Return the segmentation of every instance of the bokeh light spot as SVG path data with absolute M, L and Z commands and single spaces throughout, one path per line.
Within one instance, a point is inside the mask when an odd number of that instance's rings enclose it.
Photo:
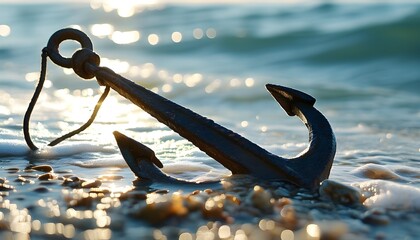
M 156 34 L 150 34 L 148 37 L 148 41 L 150 45 L 157 45 L 159 42 L 159 36 Z
M 287 229 L 287 230 L 282 231 L 281 236 L 281 240 L 294 240 L 294 235 L 293 231 Z
M 0 25 L 0 35 L 1 37 L 5 37 L 9 36 L 11 32 L 11 28 L 7 25 Z
M 200 28 L 195 28 L 193 31 L 193 36 L 195 39 L 199 39 L 203 38 L 204 34 L 203 30 Z
M 248 87 L 250 87 L 254 86 L 255 82 L 253 78 L 247 78 L 245 81 L 245 85 Z
M 111 24 L 105 23 L 103 24 L 93 24 L 90 29 L 92 34 L 95 36 L 100 37 L 98 38 L 103 38 L 109 35 L 111 35 L 114 30 L 114 28 Z
M 213 28 L 208 28 L 206 31 L 206 36 L 211 39 L 215 38 L 217 34 L 216 30 Z
M 178 43 L 182 41 L 182 34 L 179 32 L 173 32 L 171 36 L 172 41 L 176 43 Z
M 139 41 L 141 36 L 140 37 L 140 32 L 136 31 L 128 31 L 124 32 L 118 31 L 114 31 L 111 36 L 111 40 L 117 44 L 130 44 Z

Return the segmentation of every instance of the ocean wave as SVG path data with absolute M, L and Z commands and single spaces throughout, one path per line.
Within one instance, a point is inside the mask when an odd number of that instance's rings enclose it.
M 170 41 L 162 41 L 157 47 L 140 44 L 142 50 L 147 52 L 172 55 L 198 53 L 232 55 L 236 57 L 252 57 L 266 63 L 275 63 L 297 61 L 313 64 L 349 63 L 388 59 L 418 60 L 420 49 L 420 33 L 418 29 L 420 22 L 420 11 L 417 6 L 408 7 L 403 5 L 395 9 L 387 5 L 377 5 L 350 7 L 348 5 L 328 4 L 307 8 L 299 7 L 300 11 L 278 6 L 271 8 L 257 8 L 253 12 L 249 6 L 239 6 L 242 11 L 235 11 L 231 8 L 209 8 L 207 13 L 203 13 L 201 9 L 194 9 L 189 12 L 179 12 L 175 6 L 162 12 L 172 16 L 176 19 L 173 24 L 174 30 L 178 22 L 180 29 L 189 29 L 180 18 L 185 20 L 185 15 L 194 18 L 197 11 L 202 15 L 198 21 L 197 26 L 214 28 L 217 33 L 216 37 L 209 39 L 205 37 L 199 41 L 193 38 L 185 38 L 180 44 L 174 44 Z M 172 32 L 168 27 L 160 26 L 154 30 L 163 34 Z M 162 22 L 170 19 L 163 17 Z M 384 19 L 384 15 L 390 16 Z M 147 30 L 149 26 L 143 26 Z
M 373 24 L 369 24 L 360 28 L 350 30 L 350 31 L 341 32 L 329 36 L 327 40 L 336 42 L 330 46 L 332 47 L 321 52 L 308 56 L 307 60 L 319 63 L 344 62 L 355 61 L 359 62 L 364 61 L 391 59 L 399 59 L 414 60 L 418 61 L 418 57 L 420 53 L 420 32 L 417 30 L 420 23 L 420 10 L 409 16 L 394 22 L 390 22 Z

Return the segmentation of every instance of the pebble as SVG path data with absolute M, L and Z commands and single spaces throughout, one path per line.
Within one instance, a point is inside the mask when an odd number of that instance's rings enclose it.
M 295 209 L 292 205 L 285 205 L 280 212 L 280 221 L 285 228 L 293 230 L 297 228 L 298 224 L 298 221 Z
M 203 217 L 207 219 L 214 219 L 212 220 L 220 219 L 224 220 L 228 217 L 227 213 L 224 210 L 224 204 L 222 199 L 217 197 L 213 197 L 208 199 L 207 200 L 203 205 L 202 204 L 201 210 Z
M 169 190 L 163 189 L 159 189 L 161 190 L 157 190 L 153 193 L 161 194 L 165 194 L 169 193 Z
M 21 176 L 19 176 L 13 181 L 23 183 L 34 183 L 34 181 L 33 181 Z
M 102 182 L 98 180 L 94 180 L 96 181 L 87 182 L 83 182 L 81 185 L 82 188 L 97 188 L 101 186 L 102 184 Z
M 198 194 L 190 194 L 190 195 L 186 197 L 185 202 L 185 206 L 189 209 L 187 210 L 192 211 L 201 210 L 204 203 L 204 200 L 199 197 L 196 196 L 194 196 Z
M 10 223 L 5 221 L 0 221 L 0 232 L 3 232 L 10 231 Z M 10 236 L 9 234 L 11 240 L 12 239 L 13 239 L 11 234 Z
M 253 191 L 249 194 L 248 199 L 254 207 L 264 212 L 268 213 L 273 211 L 273 205 L 271 201 L 272 197 L 271 193 L 267 191 L 263 188 L 257 185 L 253 188 Z
M 43 181 L 53 180 L 57 178 L 57 175 L 50 173 L 46 173 L 41 175 L 37 178 L 40 180 Z
M 204 192 L 208 194 L 214 193 L 213 192 L 213 190 L 211 189 L 205 189 Z
M 62 185 L 65 186 L 67 186 L 71 188 L 81 188 L 82 184 L 86 181 L 82 179 L 81 179 L 76 176 L 72 176 L 68 178 L 64 178 Z
M 147 193 L 144 191 L 138 191 L 132 190 L 134 191 L 130 191 L 122 193 L 119 198 L 122 201 L 128 200 L 132 200 L 136 201 L 141 200 L 139 201 L 146 200 L 147 198 Z
M 0 183 L 0 191 L 9 191 L 14 190 L 14 187 L 8 184 L 4 183 Z
M 390 218 L 384 213 L 386 212 L 381 209 L 373 209 L 366 211 L 362 216 L 362 221 L 365 223 L 375 225 L 388 225 L 390 222 Z
M 1 178 L 0 176 L 0 184 L 6 183 L 9 181 L 5 178 Z
M 53 170 L 53 168 L 49 165 L 38 165 L 36 166 L 32 166 L 24 170 L 30 169 L 43 172 L 52 172 Z
M 95 199 L 89 195 L 87 196 L 83 196 L 76 194 L 71 195 L 73 196 L 67 197 L 65 198 L 66 204 L 67 202 L 68 207 L 78 207 L 91 208 L 93 204 Z
M 280 209 L 287 205 L 290 205 L 294 202 L 289 198 L 284 197 L 279 199 L 275 202 L 275 207 L 279 208 Z
M 351 186 L 345 185 L 341 183 L 331 180 L 327 180 L 322 181 L 319 191 L 320 196 L 324 199 L 329 200 L 335 203 L 345 205 L 357 205 L 362 203 L 362 196 L 359 190 Z
M 44 193 L 49 192 L 49 189 L 45 187 L 40 187 L 36 188 L 32 191 L 39 193 Z
M 6 171 L 7 169 L 8 173 L 14 173 L 19 172 L 19 168 L 7 168 Z
M 104 188 L 97 187 L 99 188 L 91 188 L 89 191 L 89 193 L 103 194 L 103 195 L 111 193 L 112 192 L 108 189 Z
M 61 174 L 68 174 L 74 172 L 72 170 L 68 169 L 69 170 L 63 169 L 65 170 L 54 170 L 54 172 Z
M 157 196 L 156 201 L 145 204 L 142 203 L 135 206 L 138 206 L 131 211 L 132 216 L 146 221 L 152 224 L 160 224 L 166 220 L 170 217 L 174 216 L 181 217 L 188 215 L 188 210 L 183 204 L 183 197 L 178 194 L 174 194 L 171 196 L 165 195 Z

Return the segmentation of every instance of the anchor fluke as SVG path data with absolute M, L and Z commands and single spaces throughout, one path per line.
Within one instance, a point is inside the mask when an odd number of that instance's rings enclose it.
M 298 103 L 304 103 L 309 105 L 312 106 L 315 104 L 316 99 L 309 95 L 303 92 L 290 88 L 282 86 L 270 84 L 266 84 L 267 89 L 286 112 L 289 116 L 294 116 L 297 114 L 294 110 L 295 105 Z
M 121 150 L 127 151 L 127 153 L 122 153 L 125 158 L 128 154 L 129 154 L 138 158 L 139 158 L 150 161 L 158 167 L 163 169 L 163 165 L 162 163 L 156 156 L 153 150 L 152 150 L 146 146 L 124 135 L 117 131 L 114 131 L 113 134 L 115 138 L 120 149 Z M 137 168 L 137 166 L 130 166 L 130 167 L 133 171 L 133 168 Z
M 190 181 L 173 177 L 165 173 L 160 169 L 164 166 L 156 156 L 153 150 L 139 142 L 117 131 L 114 131 L 113 133 L 117 143 L 124 158 L 126 162 L 135 175 L 141 180 L 161 182 L 186 186 L 195 186 L 199 185 L 205 187 L 217 187 L 220 185 L 220 181 L 214 181 L 198 182 Z

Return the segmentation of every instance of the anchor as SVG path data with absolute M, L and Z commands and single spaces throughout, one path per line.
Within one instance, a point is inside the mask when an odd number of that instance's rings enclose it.
M 266 88 L 289 116 L 297 116 L 305 124 L 309 131 L 309 146 L 297 156 L 289 159 L 278 156 L 271 153 L 245 138 L 205 117 L 198 114 L 163 97 L 119 75 L 107 68 L 99 66 L 100 60 L 99 56 L 93 52 L 93 46 L 88 36 L 79 30 L 68 28 L 57 31 L 52 35 L 45 50 L 53 62 L 60 66 L 73 69 L 77 75 L 85 79 L 97 78 L 98 84 L 111 88 L 189 141 L 212 158 L 220 163 L 234 174 L 248 174 L 261 179 L 286 181 L 301 187 L 312 189 L 317 188 L 321 181 L 328 178 L 335 154 L 336 144 L 334 133 L 327 119 L 314 106 L 316 100 L 312 96 L 294 89 L 267 83 Z M 139 178 L 157 181 L 171 182 L 182 181 L 163 173 L 160 169 L 163 165 L 150 148 L 116 131 L 114 135 L 122 155 L 130 168 Z M 76 51 L 70 59 L 61 56 L 58 49 L 61 42 L 70 39 L 79 42 L 83 48 Z M 33 144 L 30 140 L 29 133 L 25 133 L 25 139 L 29 145 Z M 25 116 L 26 122 L 30 119 Z

